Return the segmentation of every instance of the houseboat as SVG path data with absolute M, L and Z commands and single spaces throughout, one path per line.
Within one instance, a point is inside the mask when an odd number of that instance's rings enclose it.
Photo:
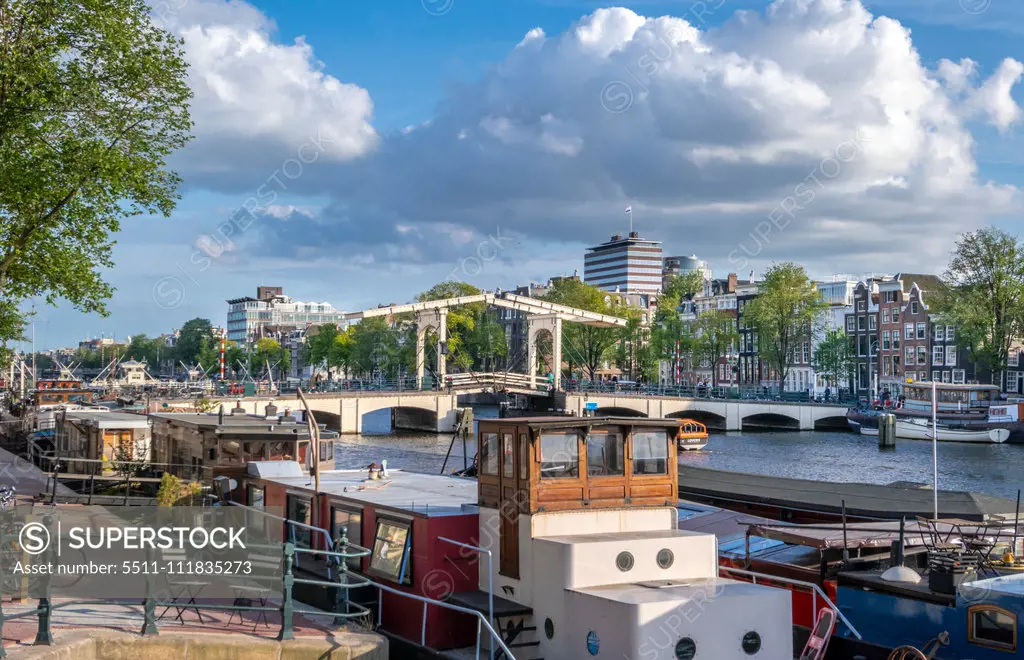
M 380 630 L 392 639 L 392 657 L 456 657 L 475 646 L 478 627 L 468 615 L 442 607 L 442 603 L 482 613 L 500 633 L 502 643 L 520 659 L 599 657 L 669 659 L 758 657 L 767 660 L 792 660 L 794 653 L 790 592 L 719 576 L 715 535 L 677 529 L 679 420 L 600 417 L 578 418 L 551 417 L 478 420 L 478 479 L 420 474 L 374 465 L 366 470 L 321 471 L 318 489 L 295 461 L 249 462 L 244 485 L 232 494 L 251 506 L 284 511 L 296 543 L 322 548 L 319 531 L 368 548 L 370 556 L 350 559 L 349 568 L 384 588 L 363 601 L 379 612 Z M 430 607 L 407 596 L 431 599 Z
M 1024 442 L 1024 426 L 1021 422 L 1021 404 L 1000 402 L 1000 389 L 995 385 L 935 383 L 937 402 L 935 416 L 938 423 L 938 441 L 995 443 L 1010 442 Z M 853 431 L 866 435 L 877 435 L 878 416 L 890 412 L 897 417 L 896 437 L 910 439 L 932 439 L 932 382 L 906 384 L 902 403 L 849 409 L 846 420 Z

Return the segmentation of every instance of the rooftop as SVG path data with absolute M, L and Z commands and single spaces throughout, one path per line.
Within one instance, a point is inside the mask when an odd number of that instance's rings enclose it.
M 67 411 L 66 419 L 73 421 L 79 421 L 98 428 L 146 428 L 149 424 L 149 420 L 145 415 L 107 410 L 98 410 L 94 411 Z
M 386 479 L 370 481 L 367 470 L 339 470 L 322 472 L 320 478 L 320 492 L 353 501 L 394 509 L 428 517 L 475 514 L 478 500 L 478 485 L 476 479 L 410 472 L 389 468 Z M 295 476 L 268 476 L 262 477 L 269 481 L 298 489 L 313 488 L 309 475 Z
M 218 429 L 223 433 L 238 435 L 244 434 L 261 435 L 297 435 L 301 438 L 308 438 L 308 428 L 306 424 L 295 422 L 281 422 L 278 417 L 270 418 L 256 415 L 224 414 L 222 422 L 219 413 L 165 412 L 150 413 L 150 418 L 169 422 L 194 428 Z M 336 437 L 336 432 L 321 430 L 325 437 Z M 283 415 L 284 409 L 279 407 L 279 412 Z

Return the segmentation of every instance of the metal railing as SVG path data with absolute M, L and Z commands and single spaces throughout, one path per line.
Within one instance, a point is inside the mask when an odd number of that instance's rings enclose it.
M 312 533 L 322 535 L 325 551 L 314 551 L 321 554 L 330 555 L 334 552 L 334 541 L 326 529 L 272 514 L 261 509 L 244 505 L 233 501 L 228 502 L 233 506 L 239 507 L 251 513 L 284 523 L 287 527 L 290 542 L 304 553 L 308 550 L 299 546 L 296 541 L 295 534 L 295 528 L 306 529 Z M 348 547 L 355 547 L 369 554 L 370 550 L 347 542 L 347 531 L 342 535 Z M 331 578 L 331 569 L 329 563 L 326 567 L 328 580 Z M 296 557 L 296 566 L 301 567 Z
M 829 397 L 812 395 L 807 391 L 780 391 L 776 388 L 752 385 L 735 387 L 727 386 L 664 385 L 609 382 L 565 381 L 563 378 L 564 389 L 568 392 L 611 394 L 618 396 L 653 396 L 706 399 L 736 400 L 811 405 L 847 406 L 856 403 L 856 397 L 831 393 Z
M 392 588 L 369 580 L 371 585 L 379 589 L 378 600 L 378 626 L 382 626 L 383 592 L 391 593 L 418 601 L 423 603 L 420 645 L 426 647 L 426 617 L 428 605 L 434 605 L 473 616 L 477 619 L 477 640 L 475 658 L 479 660 L 482 635 L 482 629 L 486 628 L 491 638 L 492 644 L 496 643 L 509 660 L 515 660 L 514 656 L 499 635 L 479 611 Z M 493 655 L 493 645 L 491 649 Z
M 726 566 L 720 566 L 719 571 L 751 578 L 753 584 L 758 584 L 757 580 L 761 578 L 762 584 L 779 583 L 805 588 L 812 593 L 812 622 L 816 620 L 818 598 L 820 597 L 831 610 L 835 613 L 837 617 L 858 640 L 862 639 L 861 635 L 823 590 L 816 584 L 804 581 L 773 575 L 764 574 Z
M 471 550 L 479 554 L 486 554 L 488 562 L 488 622 L 494 623 L 493 581 L 493 553 L 489 549 L 460 542 L 444 537 L 438 537 L 438 540 L 444 542 L 466 549 Z M 493 644 L 490 648 L 490 658 L 493 660 L 494 654 Z

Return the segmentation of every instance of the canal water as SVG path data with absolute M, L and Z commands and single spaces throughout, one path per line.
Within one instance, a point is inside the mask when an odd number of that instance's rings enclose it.
M 877 439 L 845 432 L 811 432 L 780 431 L 774 432 L 712 434 L 704 451 L 684 452 L 680 459 L 683 464 L 761 474 L 835 482 L 855 482 L 887 484 L 899 481 L 930 484 L 932 480 L 932 447 L 930 442 L 898 439 L 896 450 L 880 451 L 877 447 Z M 390 412 L 385 410 L 365 416 L 363 435 L 342 435 L 336 450 L 336 467 L 341 468 L 361 468 L 387 459 L 389 468 L 440 474 L 452 436 L 390 430 Z M 939 489 L 967 491 L 1014 499 L 1018 488 L 1024 488 L 1024 445 L 948 443 L 938 443 Z M 461 441 L 452 446 L 445 473 L 463 467 L 465 461 L 472 461 L 477 449 L 471 438 L 464 453 Z M 497 418 L 497 407 L 478 407 L 474 409 L 476 418 Z

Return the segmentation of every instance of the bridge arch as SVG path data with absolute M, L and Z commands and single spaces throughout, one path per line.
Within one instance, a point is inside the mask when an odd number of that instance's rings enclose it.
M 727 420 L 725 416 L 714 412 L 696 409 L 686 409 L 666 414 L 666 418 L 679 419 L 692 419 L 705 425 L 709 430 L 720 431 L 727 431 Z
M 765 412 L 748 415 L 742 418 L 740 427 L 744 430 L 776 430 L 780 429 L 789 430 L 800 430 L 800 422 L 799 418 L 777 412 Z
M 849 430 L 849 425 L 845 415 L 825 415 L 814 420 L 814 430 Z
M 647 413 L 631 408 L 611 405 L 609 406 L 599 407 L 595 412 L 596 415 L 601 416 L 626 417 L 647 417 Z

